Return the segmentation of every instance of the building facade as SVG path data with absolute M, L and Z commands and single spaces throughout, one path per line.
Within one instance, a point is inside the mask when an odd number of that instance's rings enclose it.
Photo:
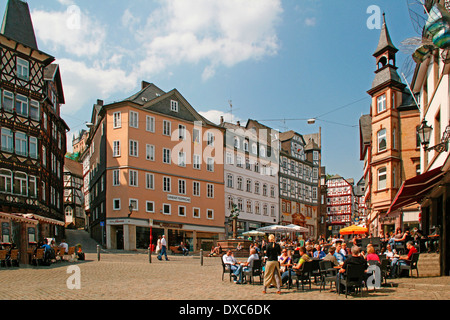
M 281 208 L 280 215 L 280 224 L 295 224 L 309 229 L 308 237 L 317 237 L 318 233 L 319 213 L 318 214 L 319 202 L 319 182 L 320 160 L 320 147 L 312 138 L 306 142 L 303 136 L 293 131 L 280 133 L 280 141 L 281 145 L 280 158 L 279 187 Z
M 377 68 L 372 86 L 368 93 L 372 98 L 370 114 L 362 117 L 360 121 L 361 143 L 361 157 L 364 157 L 364 178 L 366 182 L 366 193 L 365 202 L 368 208 L 367 225 L 371 234 L 378 235 L 380 231 L 387 232 L 407 224 L 412 227 L 418 223 L 420 211 L 418 205 L 413 205 L 391 213 L 387 214 L 391 204 L 404 181 L 409 178 L 416 176 L 420 165 L 419 146 L 415 130 L 408 130 L 408 128 L 416 128 L 420 123 L 419 111 L 413 97 L 397 73 L 396 58 L 397 49 L 394 45 L 390 37 L 386 23 L 384 20 L 378 45 L 374 55 L 377 64 Z
M 167 93 L 152 84 L 143 81 L 141 91 L 122 101 L 106 105 L 100 101 L 93 107 L 92 125 L 86 149 L 82 156 L 84 166 L 86 195 L 89 201 L 90 231 L 94 238 L 109 248 L 130 250 L 148 248 L 151 236 L 154 245 L 158 236 L 164 234 L 168 241 L 169 246 L 176 245 L 182 241 L 189 243 L 193 252 L 209 246 L 212 242 L 224 237 L 224 218 L 223 129 L 200 116 L 176 89 Z
M 331 226 L 331 235 L 339 235 L 339 230 L 349 226 L 352 224 L 353 206 L 354 202 L 353 185 L 348 181 L 339 175 L 335 175 L 327 179 L 327 203 L 328 225 Z
M 225 224 L 227 228 L 227 237 L 232 238 L 232 221 L 230 217 L 235 206 L 239 210 L 238 227 L 238 236 L 244 232 L 254 230 L 268 225 L 277 224 L 279 215 L 278 176 L 278 148 L 276 143 L 268 143 L 266 138 L 268 132 L 260 126 L 256 127 L 254 121 L 248 121 L 247 127 L 241 126 L 240 122 L 234 124 L 222 121 L 221 126 L 226 130 L 224 142 L 224 156 L 225 202 Z
M 83 175 L 82 164 L 66 157 L 64 165 L 64 202 L 65 222 L 66 228 L 85 228 L 86 216 L 85 218 L 84 204 L 83 181 Z
M 64 156 L 66 152 L 66 132 L 68 128 L 60 114 L 60 108 L 65 102 L 59 66 L 52 63 L 55 58 L 39 50 L 37 45 L 28 4 L 18 0 L 8 0 L 0 35 L 1 69 L 1 80 L 0 84 L 1 98 L 0 122 L 1 138 L 0 165 L 0 202 L 2 214 L 2 238 L 16 244 L 21 252 L 26 252 L 30 240 L 37 241 L 47 237 L 56 238 L 64 237 L 63 174 Z M 27 220 L 37 220 L 39 224 L 28 224 Z

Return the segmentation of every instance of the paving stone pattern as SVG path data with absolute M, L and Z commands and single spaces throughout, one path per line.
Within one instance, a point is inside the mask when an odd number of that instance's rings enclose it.
M 204 257 L 202 267 L 198 256 L 169 256 L 170 261 L 158 261 L 154 255 L 150 264 L 147 254 L 139 253 L 102 253 L 99 262 L 95 253 L 86 253 L 86 261 L 70 262 L 59 262 L 49 267 L 40 267 L 22 266 L 18 268 L 0 268 L 0 300 L 168 300 L 249 300 L 253 301 L 284 300 L 345 300 L 345 296 L 327 291 L 319 292 L 319 287 L 313 284 L 311 291 L 302 292 L 295 289 L 282 289 L 282 295 L 275 294 L 276 289 L 270 289 L 266 295 L 262 294 L 262 286 L 258 284 L 253 285 L 249 284 L 239 285 L 230 282 L 226 274 L 222 282 L 222 269 L 220 258 Z M 450 277 L 435 277 L 433 278 L 406 278 L 389 280 L 388 284 L 394 285 L 374 291 L 370 290 L 368 296 L 364 291 L 364 297 L 351 296 L 347 299 L 364 300 L 450 300 Z M 81 289 L 69 289 L 67 282 L 72 273 L 68 273 L 68 266 L 79 266 Z

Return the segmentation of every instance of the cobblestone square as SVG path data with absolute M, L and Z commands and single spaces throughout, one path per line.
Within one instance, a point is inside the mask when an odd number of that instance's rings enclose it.
M 1 268 L 0 273 L 0 300 L 7 300 L 176 300 L 199 301 L 205 300 L 228 301 L 236 300 L 251 301 L 296 300 L 346 300 L 345 295 L 339 295 L 328 290 L 320 292 L 318 286 L 312 283 L 312 290 L 299 291 L 292 289 L 282 288 L 282 295 L 277 295 L 274 289 L 269 289 L 267 294 L 262 294 L 262 286 L 258 284 L 237 285 L 230 281 L 227 274 L 222 282 L 222 268 L 219 258 L 204 257 L 202 267 L 198 256 L 169 256 L 170 261 L 159 261 L 152 255 L 152 263 L 149 263 L 148 255 L 140 253 L 113 253 L 101 254 L 101 259 L 97 262 L 97 255 L 93 253 L 86 253 L 86 261 L 70 262 L 58 262 L 49 267 L 34 267 L 23 265 L 19 268 Z M 436 277 L 434 278 L 406 278 L 387 280 L 390 286 L 375 290 L 364 291 L 363 297 L 357 296 L 348 296 L 347 300 L 360 300 L 364 301 L 381 300 L 450 300 L 450 277 Z M 74 285 L 73 277 L 76 275 L 70 271 L 69 266 L 79 267 L 80 289 L 71 289 Z

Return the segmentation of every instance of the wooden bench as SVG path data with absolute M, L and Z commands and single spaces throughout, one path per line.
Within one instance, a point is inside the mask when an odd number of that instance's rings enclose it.
M 171 250 L 172 254 L 183 254 L 183 253 L 180 249 L 179 251 L 179 246 L 170 246 L 169 249 Z

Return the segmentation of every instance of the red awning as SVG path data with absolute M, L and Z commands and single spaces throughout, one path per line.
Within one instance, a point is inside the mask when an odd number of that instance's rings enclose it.
M 442 171 L 442 167 L 440 167 L 405 181 L 402 186 L 398 192 L 387 213 L 388 214 L 400 208 L 416 203 L 420 202 L 436 184 L 440 181 L 441 177 L 446 173 Z

